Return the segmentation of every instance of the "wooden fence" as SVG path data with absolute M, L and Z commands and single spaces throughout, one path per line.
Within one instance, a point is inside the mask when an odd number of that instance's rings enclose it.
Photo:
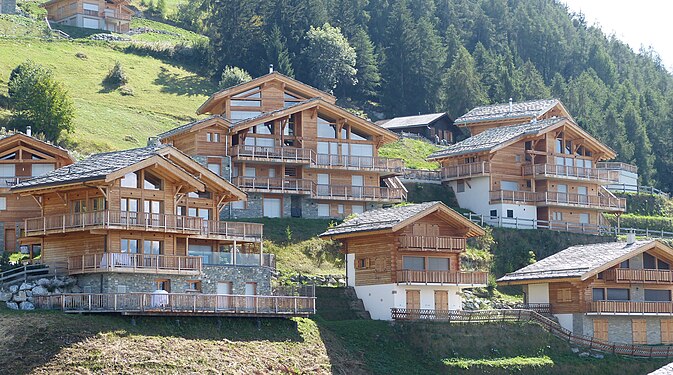
M 561 326 L 556 322 L 535 311 L 522 309 L 465 311 L 453 310 L 407 309 L 392 308 L 391 312 L 393 320 L 408 321 L 444 321 L 452 323 L 488 323 L 511 322 L 533 322 L 542 326 L 545 330 L 571 344 L 603 352 L 617 355 L 641 357 L 659 357 L 664 358 L 673 356 L 673 346 L 668 345 L 656 346 L 651 345 L 621 344 L 600 340 L 590 336 L 575 334 Z

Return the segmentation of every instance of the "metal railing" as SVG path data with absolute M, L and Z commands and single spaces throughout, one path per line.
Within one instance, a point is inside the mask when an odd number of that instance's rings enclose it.
M 239 295 L 188 293 L 158 293 L 123 293 L 97 294 L 91 293 L 50 295 L 52 296 L 35 296 L 34 301 L 36 307 L 41 308 L 60 309 L 66 312 L 112 313 L 116 312 L 128 314 L 185 315 L 223 315 L 256 316 L 307 316 L 315 313 L 315 297 L 289 296 Z
M 673 302 L 646 302 L 624 301 L 593 301 L 588 304 L 588 312 L 599 314 L 669 314 L 673 314 Z
M 330 185 L 315 184 L 314 197 L 318 198 L 327 199 L 363 200 L 386 200 L 391 201 L 406 200 L 406 191 L 401 188 L 395 188 L 371 186 Z
M 100 272 L 119 272 L 142 273 L 166 273 L 189 274 L 200 274 L 202 270 L 202 260 L 200 256 L 187 256 L 121 253 L 101 253 L 97 254 L 87 254 L 68 257 L 68 270 L 69 274 L 80 274 Z
M 645 283 L 659 283 L 668 284 L 673 283 L 673 271 L 669 270 L 645 269 L 616 268 L 616 269 L 607 270 L 603 272 L 605 280 L 620 283 L 640 282 Z
M 441 170 L 435 170 L 413 169 L 408 169 L 404 168 L 401 178 L 405 180 L 418 181 L 434 181 L 439 184 L 442 179 L 442 174 Z
M 107 18 L 111 18 L 121 20 L 131 20 L 131 15 L 121 13 L 121 12 L 108 9 L 105 9 L 103 13 L 103 17 Z
M 231 156 L 234 157 L 254 159 L 273 160 L 284 162 L 309 162 L 312 160 L 311 155 L 312 151 L 310 149 L 291 147 L 268 147 L 254 146 L 238 145 L 231 148 Z
M 522 202 L 537 203 L 540 198 L 538 192 L 525 191 L 503 190 L 497 190 L 495 191 L 489 191 L 489 197 L 490 201 L 495 202 Z
M 5 177 L 0 177 L 0 187 L 12 187 L 18 184 L 19 183 L 27 180 L 32 178 L 34 177 L 29 177 L 25 176 L 21 177 L 13 176 L 3 176 Z
M 38 276 L 45 276 L 49 274 L 50 270 L 46 265 L 36 264 L 28 264 L 5 270 L 7 271 L 0 272 L 0 286 L 4 283 L 20 281 L 21 280 L 26 281 L 30 278 Z
M 490 173 L 490 162 L 477 162 L 473 163 L 454 165 L 442 167 L 442 178 L 445 180 L 466 178 L 485 175 Z
M 530 164 L 522 166 L 522 176 L 550 176 L 560 178 L 567 178 L 591 180 L 598 180 L 612 182 L 619 182 L 619 172 L 612 170 L 592 168 L 586 168 L 570 166 L 550 164 L 539 164 L 531 165 Z
M 622 194 L 631 193 L 640 194 L 659 195 L 668 198 L 671 196 L 667 193 L 654 187 L 642 185 L 624 184 L 616 184 L 612 183 L 604 186 L 606 189 L 614 193 L 624 193 Z
M 406 250 L 431 251 L 461 251 L 465 250 L 466 242 L 466 238 L 456 237 L 438 236 L 434 237 L 430 236 L 421 236 L 405 235 L 399 237 L 400 244 L 400 248 L 404 248 Z
M 588 195 L 581 194 L 557 192 L 539 192 L 506 190 L 497 190 L 489 192 L 489 198 L 491 202 L 513 202 L 534 203 L 538 205 L 553 205 L 574 206 L 607 209 L 626 210 L 626 199 L 610 196 Z
M 612 170 L 625 171 L 633 173 L 638 173 L 638 167 L 634 165 L 629 164 L 620 162 L 596 162 L 596 168 L 601 169 Z
M 367 169 L 400 173 L 404 170 L 404 163 L 402 159 L 385 158 L 376 156 L 364 156 L 344 155 L 322 154 L 316 153 L 311 155 L 312 161 L 312 165 L 320 167 L 333 167 L 351 169 Z
M 449 284 L 472 285 L 486 285 L 488 280 L 488 272 L 474 271 L 435 271 L 413 270 L 402 270 L 397 272 L 397 283 L 432 283 Z
M 240 176 L 233 179 L 233 183 L 238 187 L 244 189 L 249 189 L 269 191 L 275 191 L 310 194 L 313 187 L 313 182 L 309 180 L 299 179 L 275 178 L 247 177 Z

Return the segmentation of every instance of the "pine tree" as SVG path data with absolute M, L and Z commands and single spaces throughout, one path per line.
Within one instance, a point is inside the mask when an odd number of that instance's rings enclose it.
M 542 76 L 530 60 L 523 65 L 519 71 L 520 77 L 520 81 L 522 84 L 520 89 L 521 91 L 520 99 L 525 100 L 542 99 L 551 97 L 551 91 L 546 85 Z
M 467 50 L 461 46 L 458 51 L 453 63 L 446 75 L 445 79 L 446 105 L 447 111 L 455 116 L 459 116 L 476 106 L 486 104 L 488 101 L 485 91 L 481 83 L 480 78 L 476 70 L 474 60 Z
M 436 31 L 433 24 L 430 19 L 423 17 L 417 23 L 417 34 L 421 44 L 418 55 L 412 55 L 412 65 L 416 78 L 414 81 L 413 90 L 417 99 L 413 105 L 418 111 L 422 113 L 441 111 L 443 96 L 442 90 L 443 86 L 442 84 L 443 68 L 445 64 L 447 56 L 446 49 L 443 45 L 441 38 Z
M 294 70 L 292 66 L 292 62 L 283 37 L 278 27 L 274 26 L 268 43 L 267 52 L 267 56 L 269 63 L 273 64 L 276 70 L 281 73 L 294 78 Z
M 641 118 L 634 104 L 628 103 L 623 110 L 623 119 L 626 131 L 632 137 L 634 146 L 634 158 L 638 167 L 639 179 L 641 184 L 648 185 L 652 185 L 652 180 L 654 176 L 653 166 L 655 158 L 652 154 L 651 146 L 645 125 L 642 123 Z
M 366 32 L 362 28 L 358 28 L 353 34 L 351 40 L 351 44 L 355 50 L 357 55 L 356 62 L 356 67 L 357 71 L 356 78 L 358 83 L 355 89 L 357 99 L 366 100 L 376 98 L 378 89 L 381 82 L 381 78 L 373 45 Z

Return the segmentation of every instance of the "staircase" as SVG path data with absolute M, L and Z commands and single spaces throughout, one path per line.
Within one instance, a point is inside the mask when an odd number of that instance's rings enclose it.
M 316 287 L 315 293 L 317 298 L 316 303 L 317 315 L 326 320 L 336 321 L 341 320 L 348 320 L 371 319 L 369 314 L 365 309 L 362 300 L 358 298 L 352 287 Z

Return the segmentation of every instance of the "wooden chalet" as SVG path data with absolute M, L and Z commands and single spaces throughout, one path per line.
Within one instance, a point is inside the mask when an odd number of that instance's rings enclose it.
M 335 105 L 335 97 L 276 72 L 272 72 L 256 79 L 215 93 L 197 110 L 198 114 L 211 114 L 208 118 L 184 125 L 159 135 L 161 142 L 173 145 L 248 193 L 248 201 L 231 204 L 224 217 L 343 217 L 387 204 L 402 202 L 406 197 L 406 190 L 396 177 L 404 168 L 401 160 L 378 157 L 378 148 L 396 140 L 396 135 Z
M 121 33 L 129 32 L 130 26 L 130 22 L 133 15 L 134 11 L 128 7 L 130 3 L 126 0 L 51 0 L 39 5 L 47 10 L 47 19 L 51 22 L 58 24 L 83 28 L 104 30 Z
M 440 202 L 427 202 L 369 211 L 327 230 L 320 236 L 341 241 L 347 258 L 346 272 L 348 285 L 354 287 L 358 297 L 362 299 L 373 319 L 391 320 L 391 309 L 396 309 L 398 316 L 461 309 L 460 289 L 486 285 L 488 274 L 484 272 L 461 269 L 460 254 L 464 252 L 467 238 L 484 235 L 484 231 L 461 215 Z
M 18 239 L 24 219 L 41 215 L 40 206 L 31 198 L 10 192 L 10 188 L 28 179 L 39 176 L 74 162 L 73 158 L 66 150 L 54 145 L 35 138 L 28 134 L 14 132 L 0 136 L 0 250 L 8 252 L 20 251 Z M 22 247 L 21 250 L 32 258 L 40 255 L 40 245 Z
M 437 144 L 449 144 L 453 143 L 456 136 L 461 134 L 461 130 L 456 127 L 448 114 L 444 112 L 438 113 L 399 117 L 377 121 L 376 124 L 384 128 L 396 133 L 409 136 L 417 136 Z
M 461 206 L 484 216 L 501 225 L 522 228 L 533 228 L 538 227 L 589 232 L 596 232 L 602 223 L 602 214 L 606 212 L 618 214 L 626 209 L 625 200 L 615 196 L 602 185 L 618 182 L 620 178 L 618 171 L 598 167 L 599 162 L 614 158 L 616 153 L 582 129 L 569 117 L 550 117 L 545 119 L 529 121 L 513 125 L 501 125 L 477 131 L 473 136 L 430 155 L 428 159 L 442 163 L 442 180 L 453 189 Z M 545 116 L 563 107 L 559 102 Z
M 627 242 L 618 242 L 573 246 L 514 272 L 508 274 L 498 280 L 499 285 L 523 285 L 524 298 L 529 308 L 550 311 L 558 320 L 563 327 L 575 333 L 592 336 L 603 341 L 632 344 L 673 344 L 673 303 L 671 297 L 673 286 L 673 272 L 670 267 L 673 262 L 673 249 L 658 240 L 636 241 L 631 235 Z

